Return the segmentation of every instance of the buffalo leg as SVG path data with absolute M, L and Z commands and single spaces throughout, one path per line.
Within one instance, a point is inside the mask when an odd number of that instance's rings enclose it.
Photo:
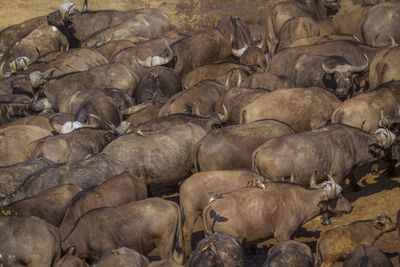
M 185 255 L 188 255 L 188 257 L 191 253 L 191 236 L 193 231 L 194 225 L 198 216 L 202 214 L 194 213 L 186 213 L 184 214 L 185 218 L 184 223 L 182 229 L 184 240 L 184 245 L 183 243 Z

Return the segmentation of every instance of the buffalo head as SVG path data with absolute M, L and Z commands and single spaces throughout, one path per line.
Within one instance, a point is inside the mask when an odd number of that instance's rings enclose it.
M 322 63 L 322 68 L 325 73 L 323 80 L 324 84 L 329 88 L 334 89 L 337 97 L 343 100 L 350 96 L 355 92 L 356 87 L 355 79 L 359 73 L 363 71 L 367 68 L 369 64 L 369 60 L 367 56 L 363 54 L 366 59 L 366 61 L 363 65 L 359 66 L 355 66 L 350 64 L 347 60 L 342 57 L 338 56 L 333 56 L 325 57 Z

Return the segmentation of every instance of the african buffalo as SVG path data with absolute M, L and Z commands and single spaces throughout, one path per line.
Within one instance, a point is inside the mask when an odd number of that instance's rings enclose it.
M 315 129 L 326 125 L 329 121 L 334 110 L 339 106 L 340 102 L 333 94 L 324 89 L 317 87 L 311 87 L 307 88 L 298 88 L 282 89 L 261 95 L 252 102 L 241 108 L 240 113 L 240 124 L 247 123 L 263 119 L 274 119 L 285 123 L 291 127 L 294 131 L 299 132 Z
M 341 104 L 333 113 L 331 119 L 331 123 L 339 123 L 348 125 L 359 128 L 366 132 L 371 133 L 376 131 L 381 126 L 379 123 L 385 115 L 392 117 L 400 115 L 400 103 L 391 89 L 382 85 L 382 86 L 364 93 L 361 93 L 341 103 Z
M 376 266 L 387 267 L 393 267 L 393 265 L 384 253 L 378 248 L 373 246 L 362 244 L 357 247 L 347 254 L 346 259 L 344 262 L 343 267 L 351 267 L 356 266 L 361 264 L 366 267 L 372 267 Z
M 236 125 L 215 129 L 211 131 L 197 143 L 195 150 L 195 167 L 196 171 L 223 170 L 235 169 L 240 168 L 251 169 L 251 161 L 253 151 L 272 137 L 285 135 L 294 133 L 294 131 L 287 125 L 278 121 L 272 120 L 260 120 L 248 124 Z
M 212 267 L 216 266 L 225 267 L 242 267 L 246 266 L 246 259 L 243 251 L 237 239 L 231 236 L 222 233 L 216 232 L 198 242 L 195 250 L 191 258 L 189 266 L 192 267 Z
M 336 185 L 330 176 L 330 182 L 326 182 L 317 189 L 307 189 L 300 185 L 292 183 L 282 182 L 267 182 L 264 189 L 254 187 L 242 189 L 225 194 L 214 200 L 203 209 L 202 216 L 205 232 L 207 236 L 215 232 L 221 232 L 236 237 L 241 244 L 248 245 L 273 237 L 279 242 L 289 240 L 295 231 L 304 223 L 321 214 L 324 206 L 326 206 L 326 201 L 336 199 L 340 193 L 340 188 Z
M 54 267 L 89 267 L 89 265 L 83 260 L 75 256 L 76 251 L 74 247 L 69 248 L 71 249 L 67 249 L 67 251 L 64 251 L 64 255 L 52 266 Z
M 362 37 L 360 25 L 367 16 L 372 6 L 368 4 L 361 5 L 363 4 L 360 4 L 347 7 L 341 7 L 338 12 L 333 16 L 332 20 L 334 28 L 336 34 L 345 34 L 349 35 L 354 36 L 360 40 L 364 37 Z
M 98 52 L 102 55 L 109 61 L 110 61 L 112 57 L 120 51 L 126 48 L 134 47 L 135 45 L 136 44 L 129 40 L 117 40 L 109 42 L 108 42 L 103 45 L 99 46 L 96 50 Z
M 380 128 L 375 132 L 371 134 L 366 133 L 359 129 L 350 126 L 338 124 L 334 124 L 311 131 L 284 136 L 272 138 L 262 145 L 257 148 L 253 153 L 253 169 L 259 173 L 272 180 L 281 180 L 294 176 L 295 182 L 305 185 L 309 184 L 310 178 L 314 171 L 318 171 L 317 180 L 321 181 L 325 173 L 331 174 L 337 183 L 342 183 L 347 176 L 351 174 L 356 167 L 376 160 L 379 155 L 386 149 L 390 148 L 396 137 L 395 135 L 385 128 Z M 350 182 L 355 186 L 355 178 L 351 177 Z
M 169 68 L 158 66 L 153 68 L 149 71 L 144 74 L 140 78 L 133 94 L 136 103 L 151 103 L 154 105 L 159 104 L 163 104 L 172 96 L 182 91 L 182 83 L 181 79 L 175 71 Z
M 149 105 L 151 106 L 146 106 L 140 109 L 135 112 L 132 112 L 127 119 L 127 121 L 131 123 L 135 126 L 150 120 L 158 118 L 158 115 L 162 105 Z
M 79 186 L 68 184 L 63 184 L 65 185 L 55 186 L 43 191 L 33 197 L 14 202 L 1 208 L 0 214 L 6 215 L 23 216 L 35 216 L 57 227 L 59 226 L 61 222 L 69 202 L 73 196 L 83 190 Z
M 145 183 L 144 184 L 145 177 L 138 177 L 127 172 L 123 172 L 123 173 L 113 176 L 93 188 L 88 189 L 74 196 L 65 208 L 64 212 L 64 216 L 59 226 L 61 240 L 64 240 L 66 237 L 73 229 L 80 216 L 91 210 L 102 207 L 113 207 L 120 206 L 127 203 L 147 198 L 147 189 Z
M 166 259 L 172 257 L 178 262 L 182 262 L 183 258 L 183 253 L 181 247 L 182 242 L 181 229 L 182 217 L 179 207 L 176 203 L 159 198 L 151 198 L 133 202 L 117 207 L 100 208 L 88 212 L 82 215 L 72 231 L 62 243 L 63 250 L 72 246 L 76 246 L 76 255 L 85 259 L 90 262 L 99 258 L 106 252 L 124 246 L 135 250 L 141 254 L 146 255 L 156 247 L 158 248 L 161 258 Z
M 184 250 L 187 256 L 191 254 L 191 237 L 196 220 L 200 217 L 203 210 L 208 204 L 212 200 L 220 195 L 250 186 L 261 186 L 261 184 L 265 179 L 261 176 L 249 170 L 225 170 L 221 171 L 214 171 L 202 172 L 194 174 L 184 181 L 180 187 L 180 206 L 185 217 L 183 228 L 182 228 L 184 240 Z
M 394 230 L 395 228 L 390 217 L 385 215 L 380 215 L 378 214 L 376 219 L 360 221 L 356 221 L 349 224 L 337 227 L 326 231 L 322 234 L 317 243 L 318 262 L 324 266 L 330 266 L 340 260 L 344 260 L 347 254 L 360 245 L 372 245 L 380 236 L 386 232 Z
M 190 123 L 184 124 L 146 133 L 144 136 L 140 136 L 135 133 L 130 133 L 119 137 L 106 146 L 100 154 L 121 162 L 127 171 L 137 175 L 144 168 L 146 177 L 146 183 L 152 185 L 174 185 L 187 176 L 190 171 L 193 167 L 193 155 L 195 144 L 208 132 L 200 126 Z
M 208 115 L 215 112 L 215 104 L 218 98 L 225 93 L 227 87 L 217 82 L 209 80 L 203 80 L 197 84 L 187 90 L 182 91 L 168 99 L 160 110 L 159 116 L 165 116 L 177 113 L 185 113 L 194 114 L 195 109 L 198 108 L 199 113 L 204 115 Z M 221 109 L 220 113 L 223 113 Z
M 62 251 L 58 232 L 57 228 L 36 217 L 14 216 L 0 216 L 0 252 L 2 265 L 7 266 L 51 266 L 60 258 Z
M 370 67 L 369 74 L 369 84 L 370 88 L 375 88 L 382 84 L 389 82 L 393 80 L 400 80 L 399 64 L 400 56 L 400 47 L 392 47 L 394 48 L 385 49 L 378 53 L 372 62 Z
M 306 244 L 302 243 L 292 240 L 288 240 L 278 244 L 269 249 L 268 253 L 268 257 L 264 263 L 262 267 L 273 267 L 288 266 L 314 267 L 314 258 L 311 249 Z

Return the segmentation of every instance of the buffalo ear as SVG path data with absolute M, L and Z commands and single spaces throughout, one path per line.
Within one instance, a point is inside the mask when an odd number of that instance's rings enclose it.
M 73 256 L 74 256 L 76 252 L 76 248 L 75 246 L 71 246 L 66 249 L 64 254 L 67 255 L 65 254 L 69 254 Z

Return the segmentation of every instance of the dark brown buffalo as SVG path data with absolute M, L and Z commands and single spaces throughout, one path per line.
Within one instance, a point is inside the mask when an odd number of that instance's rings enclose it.
M 387 87 L 383 86 L 367 92 L 359 94 L 345 101 L 333 112 L 331 120 L 332 123 L 339 123 L 348 125 L 359 128 L 366 132 L 371 133 L 376 131 L 380 126 L 379 122 L 380 122 L 383 116 L 393 117 L 400 114 L 400 103 L 391 89 Z
M 380 215 L 378 214 L 376 219 L 360 221 L 356 221 L 346 225 L 341 226 L 325 231 L 321 236 L 317 244 L 317 252 L 321 266 L 332 266 L 335 262 L 345 259 L 347 254 L 360 245 L 372 245 L 380 236 L 386 232 L 394 230 L 394 226 L 390 217 L 385 215 Z
M 305 244 L 293 240 L 289 240 L 278 244 L 269 249 L 268 253 L 268 257 L 264 263 L 262 267 L 268 267 L 291 266 L 314 267 L 314 258 L 311 249 Z
M 64 255 L 52 266 L 57 267 L 89 267 L 89 265 L 83 260 L 75 256 L 76 251 L 75 250 L 73 247 L 64 252 Z
M 371 63 L 369 71 L 369 84 L 370 88 L 375 88 L 382 84 L 389 82 L 393 80 L 400 80 L 399 64 L 400 56 L 400 47 L 392 47 L 394 48 L 385 49 L 378 53 Z
M 249 43 L 250 35 L 247 26 L 238 19 L 231 17 L 222 17 L 217 26 L 208 30 L 194 34 L 192 36 L 184 38 L 174 43 L 165 51 L 159 56 L 152 56 L 145 59 L 144 61 L 140 60 L 138 62 L 144 66 L 149 67 L 168 64 L 182 77 L 198 67 L 210 64 L 216 61 L 228 59 L 231 53 L 233 48 L 244 47 L 243 43 Z
M 56 111 L 58 111 L 76 92 L 98 87 L 109 88 L 116 88 L 125 90 L 130 96 L 134 90 L 138 79 L 134 73 L 130 69 L 123 65 L 118 63 L 113 63 L 99 66 L 86 71 L 80 72 L 72 73 L 50 80 L 44 84 L 41 90 Z
M 225 170 L 223 171 L 212 171 L 196 173 L 191 176 L 183 182 L 180 188 L 180 206 L 185 217 L 183 228 L 182 228 L 184 240 L 184 250 L 187 256 L 191 254 L 191 237 L 196 220 L 200 217 L 203 210 L 208 204 L 212 200 L 220 195 L 250 186 L 260 186 L 264 179 L 263 177 L 249 170 Z
M 282 182 L 269 182 L 265 183 L 265 189 L 257 188 L 248 188 L 242 189 L 225 194 L 211 202 L 203 210 L 202 217 L 206 235 L 210 235 L 215 232 L 221 232 L 237 238 L 241 244 L 249 245 L 273 237 L 279 242 L 285 241 L 290 239 L 295 231 L 304 223 L 321 214 L 322 210 L 321 207 L 325 206 L 328 200 L 337 199 L 340 192 L 331 178 L 329 179 L 332 181 L 324 183 L 319 189 L 307 189 L 298 184 Z
M 251 169 L 252 163 L 252 153 L 256 148 L 266 142 L 270 138 L 294 133 L 294 131 L 287 125 L 278 121 L 272 120 L 262 120 L 246 124 L 230 126 L 212 130 L 203 138 L 197 144 L 195 150 L 195 171 L 224 170 L 235 169 L 240 168 Z
M 189 89 L 176 94 L 167 100 L 161 109 L 160 108 L 159 116 L 165 116 L 177 113 L 185 113 L 194 114 L 196 109 L 198 108 L 199 114 L 208 115 L 215 112 L 215 104 L 218 98 L 225 93 L 227 87 L 217 82 L 209 80 L 204 80 L 195 85 Z M 220 113 L 224 113 L 221 110 Z
M 216 102 L 215 107 L 216 112 L 222 112 L 224 105 L 228 112 L 228 119 L 227 124 L 232 125 L 239 124 L 241 120 L 241 109 L 248 104 L 252 102 L 260 96 L 266 94 L 270 92 L 269 90 L 233 87 L 224 93 Z
M 85 128 L 80 128 L 70 133 L 42 138 L 37 144 L 31 156 L 31 159 L 46 158 L 57 163 L 75 163 L 89 156 L 90 155 L 99 153 L 109 142 L 116 138 L 115 134 L 113 132 L 105 130 L 89 128 L 83 127 Z
M 222 114 L 213 113 L 208 116 L 200 116 L 188 114 L 173 114 L 163 117 L 159 117 L 142 123 L 137 125 L 137 128 L 143 132 L 161 130 L 159 129 L 180 125 L 186 123 L 191 123 L 196 124 L 202 127 L 208 131 L 210 131 L 213 129 L 220 128 L 225 120 L 225 116 Z
M 400 18 L 400 3 L 397 2 L 389 3 L 383 3 L 371 9 L 367 16 L 363 22 L 360 26 L 363 39 L 366 44 L 370 46 L 377 47 L 384 47 L 392 45 L 400 42 L 400 30 L 398 26 L 398 22 Z
M 6 50 L 3 56 L 0 60 L 0 78 L 8 72 L 12 73 L 28 69 L 28 64 L 31 64 L 42 56 L 51 52 L 62 51 L 66 51 L 69 46 L 68 40 L 56 27 L 43 24 L 20 40 L 16 42 Z
M 249 76 L 245 79 L 243 81 L 240 86 L 247 88 L 258 88 L 267 89 L 273 91 L 278 89 L 282 89 L 291 88 L 295 87 L 291 79 L 286 76 L 278 75 L 268 72 L 258 72 Z
M 75 246 L 77 256 L 85 259 L 90 262 L 99 258 L 106 252 L 124 246 L 135 250 L 141 254 L 146 255 L 156 247 L 158 248 L 161 258 L 166 259 L 172 257 L 178 262 L 182 262 L 183 258 L 182 245 L 181 223 L 182 217 L 179 207 L 176 203 L 158 198 L 150 198 L 144 200 L 132 202 L 118 207 L 101 208 L 90 211 L 81 217 L 75 226 L 71 234 L 63 241 L 62 245 L 63 249 Z
M 103 154 L 99 155 L 99 154 L 71 165 L 67 164 L 53 164 L 38 170 L 32 173 L 18 184 L 16 183 L 14 187 L 10 188 L 11 192 L 0 199 L 0 203 L 4 205 L 26 198 L 32 197 L 49 188 L 63 184 L 74 184 L 85 189 L 97 185 L 112 176 L 120 173 L 125 170 L 121 163 L 112 159 L 106 155 Z
M 308 88 L 302 88 L 280 89 L 267 94 L 263 94 L 250 103 L 243 107 L 240 112 L 240 123 L 242 124 L 264 119 L 274 119 L 285 123 L 291 127 L 294 131 L 299 132 L 315 129 L 326 125 L 329 121 L 334 110 L 339 106 L 340 102 L 333 94 L 324 89 L 316 87 L 310 87 Z
M 10 46 L 15 42 L 25 37 L 34 30 L 41 25 L 47 23 L 46 16 L 38 16 L 40 17 L 35 17 L 24 21 L 18 24 L 12 25 L 0 31 L 0 59 L 9 46 Z
M 155 9 L 142 9 L 141 14 L 137 14 L 137 15 L 125 20 L 119 24 L 102 29 L 100 32 L 95 32 L 81 43 L 81 47 L 95 47 L 98 42 L 104 40 L 108 42 L 115 40 L 120 40 L 129 38 L 134 37 L 143 37 L 149 39 L 157 38 L 167 32 L 171 28 L 171 23 L 167 15 Z
M 116 207 L 131 202 L 147 198 L 147 189 L 145 183 L 144 184 L 145 177 L 138 177 L 127 172 L 123 172 L 123 173 L 113 176 L 95 187 L 84 191 L 74 196 L 65 209 L 65 214 L 59 227 L 61 240 L 64 240 L 74 227 L 80 216 L 93 209 L 104 207 Z
M 93 263 L 92 267 L 107 267 L 111 266 L 116 267 L 135 266 L 139 267 L 144 266 L 148 267 L 149 261 L 147 258 L 136 251 L 132 249 L 126 247 L 122 247 L 117 249 L 114 249 L 104 254 L 100 259 Z
M 86 0 L 81 11 L 72 3 L 70 1 L 60 5 L 57 12 L 50 13 L 47 17 L 48 23 L 59 28 L 66 27 L 71 34 L 79 41 L 81 42 L 85 40 L 95 33 L 103 31 L 108 28 L 113 27 L 124 22 L 124 21 L 132 19 L 139 15 L 145 15 L 169 21 L 168 17 L 162 12 L 157 9 L 151 8 L 147 8 L 124 11 L 109 10 L 87 11 L 87 2 Z M 153 26 L 149 22 L 148 25 L 144 24 L 143 27 L 149 27 Z
M 124 166 L 126 170 L 134 174 L 138 175 L 143 168 L 146 175 L 146 183 L 152 185 L 175 185 L 181 180 L 186 177 L 193 167 L 193 155 L 195 144 L 208 132 L 200 126 L 190 123 L 184 124 L 146 133 L 143 137 L 133 133 L 127 134 L 119 137 L 106 146 L 101 153 L 101 155 L 106 155 L 113 159 L 121 162 Z
M 279 32 L 278 42 L 277 50 L 276 48 L 277 53 L 289 47 L 291 43 L 292 43 L 299 39 L 306 38 L 321 36 L 327 36 L 331 35 L 335 33 L 333 27 L 332 21 L 328 18 L 324 19 L 315 19 L 311 17 L 305 16 L 297 16 L 299 17 L 294 17 L 284 23 L 281 28 Z
M 213 80 L 218 81 L 219 77 L 227 73 L 233 69 L 240 69 L 249 73 L 253 73 L 254 71 L 252 68 L 246 65 L 236 63 L 228 61 L 221 62 L 203 66 L 196 68 L 183 77 L 182 81 L 183 87 L 187 89 L 192 87 L 201 81 L 206 80 Z
M 205 238 L 198 242 L 195 250 L 191 258 L 189 266 L 192 267 L 212 267 L 217 266 L 226 267 L 230 266 L 235 267 L 242 267 L 246 266 L 246 258 L 244 253 L 237 239 L 231 236 L 220 233 L 217 232 Z
M 66 184 L 64 185 L 56 186 L 48 189 L 30 198 L 18 201 L 5 206 L 1 208 L 0 214 L 4 215 L 25 216 L 35 216 L 57 227 L 59 226 L 61 222 L 69 202 L 73 196 L 83 189 L 73 184 Z
M 61 245 L 57 228 L 35 217 L 13 216 L 0 216 L 0 248 L 1 262 L 3 266 L 51 266 L 61 257 Z
M 362 265 L 362 266 L 369 267 L 379 266 L 384 267 L 393 267 L 393 265 L 384 253 L 378 248 L 373 246 L 362 244 L 351 251 L 346 257 L 343 267 L 350 267 Z
M 133 94 L 136 103 L 151 103 L 154 105 L 159 104 L 163 104 L 172 96 L 182 91 L 182 83 L 181 79 L 175 71 L 169 68 L 158 66 L 153 68 L 147 72 L 140 78 Z
M 374 161 L 384 150 L 389 148 L 397 137 L 387 129 L 380 128 L 375 133 L 371 134 L 366 133 L 359 129 L 350 126 L 338 124 L 334 124 L 316 130 L 279 137 L 272 138 L 254 151 L 253 156 L 253 169 L 259 173 L 272 180 L 281 180 L 294 176 L 295 182 L 305 185 L 309 184 L 310 178 L 314 171 L 318 171 L 317 180 L 321 181 L 325 173 L 331 174 L 337 183 L 342 183 L 347 176 L 358 166 Z M 353 176 L 350 181 L 355 184 Z

